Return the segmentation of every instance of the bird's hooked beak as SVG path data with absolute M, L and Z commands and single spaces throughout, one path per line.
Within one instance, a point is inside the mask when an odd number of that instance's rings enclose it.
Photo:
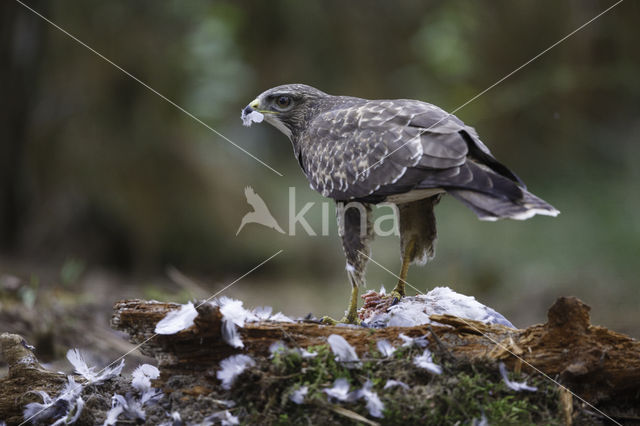
M 260 111 L 259 108 L 259 98 L 256 98 L 247 105 L 243 110 L 243 114 L 246 115 L 250 114 L 251 112 L 256 111 L 263 113 L 265 111 Z
M 252 122 L 258 123 L 262 122 L 264 118 L 264 114 L 259 109 L 259 99 L 257 98 L 246 106 L 242 111 L 241 116 L 242 121 L 244 126 L 250 126 Z

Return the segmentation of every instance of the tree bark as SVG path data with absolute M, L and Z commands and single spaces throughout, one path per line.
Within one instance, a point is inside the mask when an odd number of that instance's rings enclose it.
M 325 325 L 309 321 L 248 323 L 238 330 L 245 346 L 241 349 L 232 348 L 223 340 L 221 331 L 223 318 L 218 308 L 208 303 L 199 306 L 194 326 L 173 335 L 155 335 L 155 326 L 168 312 L 180 308 L 178 304 L 136 300 L 120 301 L 114 307 L 112 326 L 127 333 L 133 343 L 140 344 L 140 351 L 158 359 L 161 377 L 153 386 L 159 386 L 175 375 L 199 375 L 217 368 L 219 361 L 233 354 L 247 353 L 256 358 L 269 356 L 269 346 L 280 340 L 289 346 L 305 348 L 325 344 L 331 334 L 341 335 L 353 346 L 360 357 L 364 358 L 375 349 L 377 340 L 386 339 L 397 346 L 403 343 L 400 333 L 413 337 L 426 336 L 432 349 L 436 347 L 458 361 L 472 363 L 483 360 L 504 362 L 510 369 L 519 370 L 523 369 L 532 374 L 544 373 L 568 388 L 559 390 L 566 421 L 571 422 L 573 393 L 594 405 L 607 406 L 611 412 L 623 405 L 627 411 L 623 419 L 637 419 L 638 412 L 628 413 L 628 407 L 640 407 L 640 342 L 629 337 L 589 323 L 589 307 L 577 299 L 562 297 L 549 310 L 547 323 L 521 330 L 444 315 L 431 315 L 434 324 L 409 327 L 369 328 Z M 63 374 L 51 372 L 41 366 L 27 343 L 19 336 L 6 333 L 0 336 L 4 361 L 9 365 L 9 376 L 0 379 L 0 412 L 10 425 L 22 422 L 22 411 L 27 403 L 38 399 L 32 391 L 43 390 L 54 396 L 59 392 L 66 380 Z
M 116 303 L 112 326 L 127 333 L 133 343 L 143 343 L 140 351 L 158 359 L 165 376 L 173 372 L 206 370 L 228 356 L 239 353 L 248 353 L 255 356 L 267 356 L 271 344 L 280 340 L 291 346 L 304 348 L 325 343 L 330 334 L 340 334 L 354 347 L 359 355 L 365 354 L 375 347 L 375 341 L 386 339 L 396 346 L 401 345 L 400 332 L 411 337 L 426 336 L 431 345 L 440 345 L 453 356 L 471 361 L 482 358 L 501 361 L 514 369 L 541 372 L 560 381 L 580 396 L 592 403 L 621 396 L 640 395 L 640 342 L 602 327 L 591 325 L 589 321 L 589 307 L 575 297 L 561 297 L 549 310 L 547 323 L 521 330 L 444 315 L 432 315 L 430 319 L 438 324 L 409 327 L 390 327 L 378 329 L 323 325 L 311 322 L 279 323 L 271 322 L 249 323 L 238 330 L 245 346 L 241 349 L 232 348 L 221 338 L 222 316 L 218 308 L 206 303 L 199 307 L 195 325 L 174 335 L 154 335 L 155 326 L 169 311 L 179 308 L 177 304 L 132 300 Z

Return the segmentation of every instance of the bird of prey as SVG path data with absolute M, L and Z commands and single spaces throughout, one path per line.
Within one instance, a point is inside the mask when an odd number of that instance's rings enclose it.
M 288 84 L 266 90 L 242 110 L 245 124 L 264 119 L 291 139 L 294 153 L 312 188 L 339 203 L 358 202 L 365 208 L 347 208 L 339 220 L 342 243 L 347 262 L 346 268 L 352 288 L 350 303 L 343 322 L 357 323 L 357 289 L 364 284 L 364 270 L 370 255 L 369 244 L 373 236 L 371 221 L 371 204 L 390 201 L 398 206 L 402 265 L 398 283 L 391 294 L 399 298 L 405 295 L 405 281 L 410 263 L 423 264 L 434 256 L 434 246 L 437 234 L 434 208 L 443 194 L 449 194 L 472 210 L 481 220 L 514 219 L 527 219 L 536 214 L 556 216 L 559 212 L 548 203 L 527 191 L 525 184 L 510 170 L 495 159 L 473 128 L 466 125 L 457 117 L 432 104 L 416 100 L 370 100 L 347 96 L 333 96 L 305 84 Z
M 284 232 L 275 219 L 266 205 L 263 199 L 254 191 L 252 187 L 248 186 L 245 189 L 245 196 L 248 204 L 253 207 L 254 211 L 246 213 L 242 219 L 239 227 L 236 233 L 236 237 L 247 223 L 257 223 L 275 230 L 283 234 Z

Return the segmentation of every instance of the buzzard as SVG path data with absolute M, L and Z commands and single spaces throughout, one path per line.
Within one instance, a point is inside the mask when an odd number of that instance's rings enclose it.
M 333 96 L 305 84 L 289 84 L 272 88 L 262 93 L 243 110 L 242 117 L 246 124 L 263 119 L 286 135 L 292 142 L 294 154 L 313 189 L 339 203 L 359 202 L 358 208 L 345 208 L 339 216 L 340 233 L 347 263 L 346 267 L 352 288 L 350 303 L 343 321 L 354 324 L 357 320 L 357 304 L 358 288 L 364 284 L 364 270 L 370 254 L 369 243 L 373 237 L 371 222 L 371 205 L 382 202 L 394 203 L 398 206 L 402 265 L 398 283 L 391 294 L 399 298 L 405 295 L 405 280 L 410 263 L 424 264 L 435 255 L 434 246 L 437 234 L 434 207 L 445 192 L 469 207 L 481 220 L 496 220 L 502 218 L 527 219 L 537 214 L 555 216 L 560 212 L 548 203 L 527 191 L 525 184 L 510 170 L 495 159 L 473 128 L 466 125 L 457 117 L 432 104 L 416 100 L 370 100 L 347 96 Z

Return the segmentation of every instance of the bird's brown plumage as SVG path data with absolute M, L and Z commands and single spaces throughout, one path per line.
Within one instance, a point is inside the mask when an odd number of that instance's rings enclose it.
M 431 104 L 415 100 L 370 100 L 345 96 L 333 96 L 306 85 L 292 84 L 268 89 L 244 110 L 263 111 L 266 121 L 278 128 L 291 139 L 296 157 L 312 187 L 325 196 L 340 202 L 358 201 L 366 204 L 390 201 L 399 204 L 402 254 L 405 259 L 422 262 L 433 256 L 436 232 L 433 208 L 442 193 L 449 193 L 476 213 L 480 219 L 491 220 L 502 218 L 526 219 L 536 214 L 556 216 L 559 212 L 546 202 L 527 191 L 523 182 L 511 171 L 496 160 L 472 127 L 466 126 L 460 119 Z M 371 234 L 351 225 L 356 220 L 351 212 L 344 224 L 343 245 L 347 258 L 352 284 L 356 287 L 363 282 L 364 267 L 369 254 L 368 244 Z

